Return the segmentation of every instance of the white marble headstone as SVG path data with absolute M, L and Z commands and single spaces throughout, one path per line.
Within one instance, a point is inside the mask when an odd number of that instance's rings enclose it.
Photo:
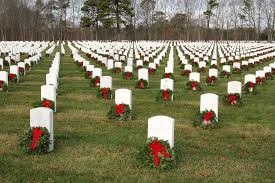
M 218 116 L 218 97 L 219 99 L 218 95 L 210 93 L 206 93 L 206 94 L 201 95 L 200 100 L 200 112 L 202 112 L 206 110 L 213 110 L 216 114 L 217 118 Z
M 172 149 L 174 146 L 174 131 L 175 121 L 174 119 L 167 116 L 155 116 L 148 119 L 148 134 L 147 136 L 148 138 L 155 137 L 161 140 L 168 141 Z
M 115 102 L 117 105 L 120 104 L 125 104 L 129 105 L 129 106 L 132 110 L 132 91 L 128 89 L 118 89 L 116 90 L 115 91 Z
M 52 151 L 54 148 L 54 143 L 53 118 L 53 112 L 51 109 L 42 107 L 38 107 L 40 108 L 35 108 L 30 110 L 30 127 L 42 127 L 47 128 L 50 134 L 50 136 L 49 141 L 50 139 L 49 151 Z

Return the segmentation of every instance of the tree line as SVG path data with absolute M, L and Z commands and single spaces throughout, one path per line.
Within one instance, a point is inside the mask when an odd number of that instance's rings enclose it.
M 46 0 L 0 0 L 0 39 L 3 40 L 184 40 L 188 41 L 205 40 L 252 40 L 257 41 L 262 40 L 273 41 L 275 38 L 275 0 Z

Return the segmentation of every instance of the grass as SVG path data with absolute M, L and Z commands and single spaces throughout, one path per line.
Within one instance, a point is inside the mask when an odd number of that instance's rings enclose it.
M 133 109 L 137 116 L 136 121 L 120 122 L 109 121 L 106 116 L 112 101 L 97 100 L 95 88 L 89 88 L 89 81 L 84 79 L 84 75 L 70 57 L 68 47 L 66 47 L 67 54 L 61 59 L 59 95 L 57 99 L 57 112 L 54 116 L 54 125 L 55 147 L 54 152 L 41 156 L 31 156 L 21 153 L 19 147 L 19 134 L 29 126 L 29 111 L 32 107 L 32 104 L 40 99 L 40 86 L 45 83 L 45 78 L 54 55 L 49 58 L 43 57 L 43 61 L 30 72 L 20 84 L 11 84 L 9 93 L 0 93 L 0 145 L 0 182 L 137 182 L 274 182 L 275 135 L 274 131 L 275 113 L 275 102 L 274 98 L 275 88 L 275 81 L 269 81 L 264 87 L 258 87 L 258 94 L 254 96 L 243 95 L 243 107 L 238 108 L 222 105 L 222 95 L 226 94 L 226 90 L 228 79 L 218 79 L 218 86 L 210 87 L 203 85 L 203 92 L 193 92 L 185 89 L 186 78 L 181 77 L 179 66 L 175 66 L 175 101 L 171 103 L 158 103 L 154 100 L 159 91 L 160 80 L 166 64 L 162 64 L 155 75 L 150 76 L 150 88 L 145 90 L 135 89 L 136 80 L 130 81 L 122 80 L 120 74 L 114 74 L 103 68 L 103 75 L 109 75 L 113 77 L 113 89 L 122 88 L 130 88 L 133 92 Z M 140 166 L 136 159 L 137 151 L 145 143 L 147 135 L 147 119 L 156 115 L 167 115 L 176 119 L 175 132 L 175 146 L 178 159 L 176 168 L 165 172 L 159 172 Z M 215 130 L 206 130 L 192 127 L 194 116 L 199 109 L 199 102 L 200 94 L 210 92 L 220 95 L 219 116 L 222 128 Z M 238 75 L 233 75 L 232 80 L 243 81 L 245 73 L 254 73 L 256 69 L 259 69 L 270 63 L 265 63 L 260 66 Z M 201 82 L 205 81 L 207 72 L 201 77 Z

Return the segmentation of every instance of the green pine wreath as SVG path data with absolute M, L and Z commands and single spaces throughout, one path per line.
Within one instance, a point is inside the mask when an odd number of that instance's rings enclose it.
M 22 136 L 20 142 L 21 151 L 28 154 L 43 154 L 48 153 L 49 147 L 50 143 L 51 145 L 50 138 L 50 134 L 46 127 L 32 127 L 25 131 Z M 38 130 L 43 133 L 39 136 L 39 139 L 35 144 L 34 141 L 33 135 L 35 134 L 34 131 L 37 130 Z
M 168 170 L 176 167 L 176 156 L 174 148 L 171 148 L 168 142 L 169 141 L 160 140 L 155 137 L 151 137 L 153 138 L 149 138 L 145 144 L 138 149 L 140 149 L 138 152 L 137 159 L 140 163 L 142 166 L 147 167 L 158 170 Z M 156 144 L 156 146 L 161 146 L 161 148 L 159 152 L 154 149 L 153 148 L 154 144 Z M 158 161 L 155 160 L 158 159 Z
M 129 105 L 125 104 L 113 104 L 110 109 L 108 113 L 107 112 L 108 119 L 113 120 L 125 121 L 133 119 L 132 118 L 132 110 L 131 110 Z
M 193 123 L 194 128 L 195 127 L 200 126 L 201 128 L 206 129 L 218 128 L 221 125 L 218 122 L 217 116 L 216 115 L 214 111 L 212 110 L 206 110 L 202 112 L 198 112 L 195 116 L 195 119 Z

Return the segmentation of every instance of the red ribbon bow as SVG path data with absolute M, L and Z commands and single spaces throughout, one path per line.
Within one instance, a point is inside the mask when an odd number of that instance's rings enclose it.
M 270 77 L 270 73 L 265 73 L 265 76 L 268 80 Z
M 171 77 L 171 73 L 165 73 L 165 78 L 170 78 Z
M 132 74 L 131 72 L 128 72 L 125 77 L 127 81 L 128 80 L 129 80 Z
M 210 84 L 211 83 L 215 81 L 215 77 L 213 76 L 212 75 L 209 79 Z
M 105 101 L 107 98 L 108 88 L 102 88 L 101 91 L 103 95 Z
M 37 146 L 37 141 L 38 143 L 40 136 L 45 132 L 43 130 L 39 130 L 39 128 L 34 128 L 33 131 L 33 135 L 32 133 L 33 140 L 31 144 L 31 149 L 34 150 L 35 150 Z
M 154 161 L 155 167 L 156 168 L 158 167 L 160 162 L 159 158 L 159 154 L 164 156 L 165 157 L 170 158 L 171 156 L 170 154 L 166 152 L 166 148 L 162 146 L 163 145 L 159 143 L 157 139 L 155 139 L 153 143 L 149 145 L 150 149 L 151 149 L 151 153 L 154 157 Z
M 249 82 L 249 88 L 254 88 L 254 83 L 253 82 Z
M 117 114 L 123 114 L 125 111 L 125 106 L 123 104 L 119 104 L 115 106 L 115 110 Z
M 0 87 L 1 89 L 4 84 L 4 81 L 0 80 Z
M 256 81 L 257 84 L 261 84 L 263 82 L 263 78 L 259 77 L 258 77 Z
M 43 107 L 50 108 L 51 106 L 51 101 L 49 100 L 44 100 L 42 104 Z
M 208 122 L 213 118 L 214 114 L 214 113 L 210 111 L 208 112 L 204 115 L 204 120 L 207 122 Z M 207 123 L 207 124 L 208 124 L 209 123 Z
M 169 91 L 167 90 L 163 90 L 162 92 L 162 96 L 165 101 L 168 101 L 170 97 Z
M 149 72 L 151 75 L 154 71 L 154 69 L 153 68 L 149 68 Z
M 145 88 L 144 82 L 141 81 L 139 84 L 140 89 L 141 88 Z
M 15 74 L 11 74 L 13 73 L 9 74 L 9 77 L 12 81 L 15 77 Z
M 191 86 L 194 91 L 197 87 L 197 84 L 194 82 L 193 83 L 192 81 Z
M 228 102 L 230 105 L 232 103 L 235 107 L 237 104 L 236 99 L 237 101 L 237 96 L 235 95 L 229 95 Z

